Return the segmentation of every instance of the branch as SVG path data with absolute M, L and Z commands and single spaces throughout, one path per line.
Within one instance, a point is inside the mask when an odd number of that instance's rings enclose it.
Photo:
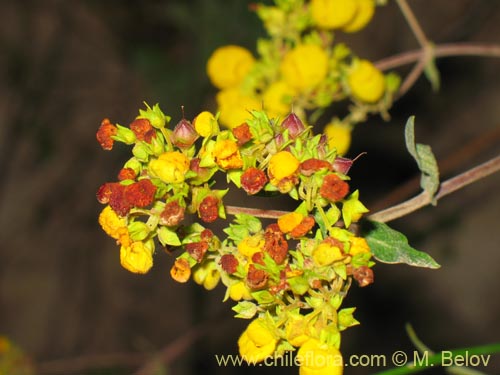
M 225 206 L 226 213 L 231 215 L 242 214 L 246 214 L 261 218 L 273 219 L 277 219 L 283 215 L 289 213 L 289 211 L 273 210 L 269 210 L 252 208 L 233 206 Z
M 500 170 L 500 155 L 494 158 L 465 172 L 447 180 L 442 183 L 439 190 L 434 199 L 438 200 L 443 197 L 471 183 L 481 179 Z M 406 215 L 419 209 L 431 203 L 433 198 L 426 193 L 428 192 L 422 192 L 417 196 L 390 208 L 378 212 L 368 216 L 370 220 L 382 222 L 388 222 Z
M 433 57 L 438 58 L 453 56 L 476 56 L 500 58 L 500 45 L 496 44 L 464 43 L 447 43 L 433 46 Z M 426 52 L 423 48 L 402 53 L 385 58 L 375 62 L 375 66 L 379 69 L 384 71 L 416 62 L 416 61 L 421 60 Z
M 406 0 L 396 0 L 397 3 L 404 17 L 411 29 L 416 38 L 421 46 L 425 48 L 429 45 L 429 41 L 426 36 L 418 21 Z

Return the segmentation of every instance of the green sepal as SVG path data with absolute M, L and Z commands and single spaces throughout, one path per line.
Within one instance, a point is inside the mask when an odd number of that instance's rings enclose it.
M 253 318 L 257 312 L 257 306 L 255 303 L 248 301 L 239 301 L 238 304 L 233 307 L 232 306 L 232 310 L 238 313 L 234 316 L 238 318 L 249 319 Z
M 253 298 L 257 301 L 259 305 L 264 305 L 271 304 L 275 302 L 275 297 L 267 290 L 262 290 L 260 291 L 252 292 L 251 294 Z
M 353 315 L 353 314 L 356 309 L 357 308 L 343 308 L 345 309 L 341 309 L 338 313 L 338 323 L 337 321 L 339 331 L 342 331 L 350 327 L 361 324 L 360 323 L 360 322 L 355 319 Z
M 150 233 L 150 231 L 149 227 L 146 223 L 138 221 L 135 221 L 130 223 L 127 227 L 130 237 L 132 241 L 141 241 L 148 237 Z
M 136 141 L 136 137 L 133 131 L 130 129 L 126 127 L 116 124 L 117 129 L 118 129 L 116 134 L 110 137 L 114 140 L 117 141 L 124 143 L 128 145 L 132 144 Z
M 161 110 L 158 103 L 151 108 L 145 101 L 144 103 L 147 109 L 145 110 L 139 110 L 139 116 L 136 118 L 141 118 L 148 119 L 153 127 L 159 129 L 164 128 L 167 123 L 170 122 L 171 118 L 170 116 L 166 116 Z
M 300 276 L 296 276 L 298 277 L 294 277 L 287 279 L 287 281 L 293 293 L 297 295 L 302 295 L 306 293 L 309 289 L 309 285 L 307 281 L 307 280 Z
M 159 242 L 164 246 L 170 245 L 171 246 L 180 246 L 181 242 L 177 234 L 166 226 L 160 226 L 157 231 Z

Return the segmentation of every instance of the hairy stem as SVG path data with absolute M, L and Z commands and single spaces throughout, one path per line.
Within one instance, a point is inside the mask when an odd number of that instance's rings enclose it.
M 490 175 L 500 170 L 500 155 L 490 160 L 441 183 L 439 191 L 434 197 L 429 196 L 427 192 L 423 192 L 416 196 L 406 201 L 368 216 L 370 220 L 381 222 L 388 222 L 407 215 L 431 203 L 433 199 L 438 200 L 447 195 L 466 186 L 467 185 Z M 233 206 L 226 206 L 226 212 L 231 215 L 242 214 L 248 214 L 260 218 L 277 219 L 289 211 L 271 210 Z
M 500 45 L 496 44 L 464 43 L 450 43 L 448 44 L 441 44 L 433 46 L 433 56 L 436 58 L 455 56 L 476 56 L 500 58 Z M 425 49 L 418 49 L 394 55 L 375 62 L 375 66 L 379 69 L 384 71 L 409 64 L 422 59 L 422 57 L 425 53 Z
M 407 215 L 431 203 L 433 198 L 437 200 L 471 183 L 481 179 L 500 170 L 500 155 L 465 172 L 447 180 L 440 184 L 440 188 L 435 197 L 429 196 L 428 192 L 423 192 L 413 198 L 394 206 L 368 216 L 370 220 L 382 222 L 388 222 Z
M 421 46 L 425 48 L 429 43 L 429 42 L 419 23 L 412 10 L 408 4 L 406 0 L 396 0 L 397 3 L 404 17 L 411 29 L 416 38 Z

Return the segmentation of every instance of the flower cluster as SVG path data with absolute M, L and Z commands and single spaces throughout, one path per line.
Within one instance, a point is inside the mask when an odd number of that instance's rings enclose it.
M 353 280 L 363 287 L 373 282 L 371 254 L 367 241 L 357 234 L 354 225 L 367 210 L 359 200 L 359 191 L 350 191 L 348 172 L 353 161 L 340 156 L 322 134 L 314 135 L 295 113 L 291 113 L 281 121 L 270 119 L 264 111 L 252 111 L 244 121 L 231 129 L 221 130 L 216 116 L 204 111 L 191 121 L 182 118 L 175 126 L 168 127 L 169 119 L 156 105 L 139 111 L 139 115 L 127 128 L 104 120 L 97 133 L 97 140 L 104 149 L 112 149 L 115 141 L 131 145 L 133 155 L 118 173 L 118 181 L 105 183 L 98 189 L 97 198 L 105 207 L 99 217 L 99 222 L 105 232 L 119 244 L 121 265 L 133 273 L 145 273 L 152 267 L 156 241 L 177 257 L 170 271 L 173 279 L 184 284 L 191 278 L 209 291 L 222 283 L 226 289 L 226 298 L 237 302 L 234 308 L 240 318 L 253 319 L 238 341 L 240 353 L 246 360 L 255 362 L 298 348 L 303 357 L 338 354 L 341 331 L 358 323 L 353 317 L 354 308 L 341 308 L 342 301 Z M 227 190 L 213 189 L 216 176 L 225 175 L 229 185 L 243 190 L 250 196 L 285 194 L 297 202 L 294 212 L 283 213 L 265 225 L 255 216 L 241 213 L 219 234 L 206 227 L 215 221 L 226 218 L 226 207 L 223 202 Z M 301 374 L 342 373 L 338 363 L 316 368 L 308 361 L 301 365 Z
M 216 95 L 221 124 L 232 128 L 239 125 L 246 119 L 248 110 L 264 109 L 271 118 L 286 116 L 292 103 L 295 111 L 303 118 L 312 122 L 332 103 L 347 99 L 351 100 L 350 113 L 343 119 L 334 117 L 326 125 L 325 132 L 331 147 L 336 147 L 339 155 L 345 154 L 350 145 L 351 131 L 354 125 L 365 120 L 368 113 L 386 114 L 399 84 L 399 78 L 393 74 L 385 75 L 369 61 L 356 56 L 344 43 L 334 43 L 334 35 L 338 32 L 351 33 L 359 31 L 369 23 L 375 12 L 376 0 L 291 0 L 287 1 L 276 1 L 274 6 L 258 4 L 254 7 L 269 36 L 267 39 L 260 39 L 257 44 L 257 58 L 245 48 L 234 45 L 222 46 L 214 51 L 207 63 L 207 72 L 212 84 L 220 90 Z

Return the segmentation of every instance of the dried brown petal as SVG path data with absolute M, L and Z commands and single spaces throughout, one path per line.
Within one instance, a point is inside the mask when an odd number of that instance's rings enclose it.
M 171 201 L 165 205 L 164 209 L 160 215 L 160 224 L 168 226 L 175 226 L 180 224 L 184 218 L 185 208 L 180 205 L 177 201 Z
M 221 257 L 220 262 L 220 264 L 223 270 L 227 272 L 229 274 L 233 274 L 237 269 L 239 263 L 235 256 L 231 254 L 225 254 Z
M 362 267 L 355 268 L 353 271 L 353 276 L 354 278 L 358 283 L 360 287 L 364 287 L 373 283 L 374 281 L 374 274 L 372 269 L 366 266 L 360 266 Z
M 205 254 L 209 247 L 207 242 L 206 241 L 203 241 L 199 242 L 189 243 L 185 245 L 186 250 L 191 256 L 193 258 L 199 263 L 202 261 Z
M 242 188 L 249 194 L 252 195 L 258 193 L 266 184 L 268 180 L 267 176 L 263 171 L 258 169 L 254 167 L 250 167 L 242 174 L 240 179 Z
M 246 143 L 252 139 L 252 135 L 250 131 L 249 125 L 246 123 L 244 123 L 232 129 L 233 134 L 237 140 L 238 147 Z
M 254 290 L 263 288 L 267 283 L 268 278 L 268 274 L 264 270 L 260 270 L 256 268 L 252 263 L 249 267 L 247 276 L 246 281 L 247 286 L 251 289 Z
M 349 185 L 339 177 L 334 174 L 330 174 L 325 176 L 320 190 L 320 194 L 323 198 L 327 199 L 332 202 L 336 202 L 343 199 L 347 195 L 349 191 Z

